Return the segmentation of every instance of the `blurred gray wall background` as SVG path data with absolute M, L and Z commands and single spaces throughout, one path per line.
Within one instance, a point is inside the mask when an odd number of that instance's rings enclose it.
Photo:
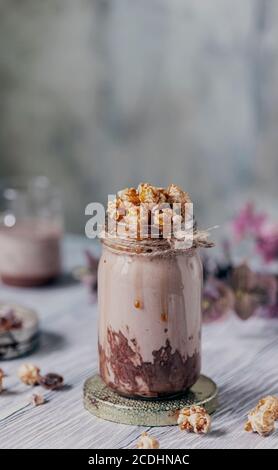
M 65 190 L 68 229 L 79 232 L 84 230 L 84 206 L 92 200 L 105 201 L 108 194 L 128 185 L 137 185 L 142 179 L 162 186 L 174 181 L 190 192 L 195 202 L 195 209 L 203 225 L 221 223 L 229 217 L 241 201 L 251 197 L 273 211 L 277 209 L 278 73 L 278 2 L 273 0 L 45 0 L 0 0 L 0 175 L 46 174 Z

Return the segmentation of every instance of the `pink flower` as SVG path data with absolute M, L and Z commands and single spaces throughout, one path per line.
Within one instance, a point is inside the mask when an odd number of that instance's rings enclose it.
M 257 252 L 261 255 L 265 262 L 270 262 L 278 259 L 278 224 L 269 224 L 263 227 L 262 227 L 256 240 L 256 246 Z
M 266 219 L 266 214 L 262 213 L 256 213 L 253 203 L 249 202 L 241 209 L 238 215 L 234 218 L 233 223 L 233 229 L 237 240 L 240 240 L 246 236 L 251 234 L 256 235 L 261 229 Z

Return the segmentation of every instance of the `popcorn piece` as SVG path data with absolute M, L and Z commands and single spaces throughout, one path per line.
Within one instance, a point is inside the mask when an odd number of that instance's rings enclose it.
M 45 398 L 40 394 L 33 394 L 31 399 L 31 403 L 35 406 L 37 406 L 41 405 L 45 403 Z
M 173 222 L 174 226 L 178 227 L 181 226 L 181 225 L 183 221 L 183 219 L 182 215 L 176 214 L 174 214 L 173 217 Z
M 0 369 L 0 394 L 3 390 L 3 378 L 5 374 L 4 373 L 2 369 Z
M 189 432 L 199 433 L 197 434 L 207 433 L 210 431 L 211 423 L 211 419 L 209 415 L 203 407 L 197 406 L 191 406 L 187 408 L 184 408 L 180 410 L 177 422 L 181 430 L 185 430 Z
M 143 432 L 140 437 L 136 446 L 137 448 L 142 449 L 158 449 L 160 446 L 159 441 L 154 437 L 149 436 L 147 432 Z
M 272 396 L 268 396 L 261 399 L 256 406 L 256 407 L 251 410 L 248 415 L 248 420 L 245 425 L 244 429 L 248 432 L 256 432 L 262 436 L 266 436 L 273 432 L 275 420 L 278 420 L 278 397 Z
M 266 436 L 272 433 L 274 429 L 274 421 L 273 414 L 270 410 L 262 409 L 259 411 L 252 410 L 248 415 L 248 420 L 245 425 L 244 429 L 249 432 L 256 432 L 262 436 Z
M 159 194 L 159 204 L 164 203 L 166 203 L 168 200 L 168 194 L 165 188 L 157 188 L 157 190 Z
M 124 233 L 128 232 L 129 237 L 133 237 L 137 238 L 139 236 L 140 232 L 140 208 L 136 206 L 131 206 L 128 210 L 127 208 L 127 213 L 125 217 L 123 219 L 124 226 L 122 230 L 124 229 Z M 119 229 L 118 232 L 119 234 Z
M 278 397 L 276 396 L 267 396 L 258 401 L 260 402 L 258 403 L 263 405 L 265 403 L 266 405 L 273 413 L 275 421 L 278 420 Z
M 169 201 L 173 203 L 189 203 L 192 201 L 191 200 L 187 192 L 184 192 L 179 186 L 172 184 L 167 188 L 166 192 L 167 191 Z
M 39 382 L 40 374 L 39 376 L 40 370 L 40 369 L 34 365 L 29 363 L 25 364 L 22 364 L 19 369 L 18 372 L 18 376 L 20 379 L 24 384 L 33 386 L 38 384 Z
M 110 218 L 116 221 L 118 221 L 122 219 L 124 217 L 125 213 L 126 212 L 122 202 L 120 199 L 114 199 L 113 201 L 109 201 L 108 204 L 107 212 Z
M 118 197 L 124 202 L 126 202 L 133 205 L 139 205 L 140 203 L 139 195 L 138 194 L 135 188 L 126 188 L 118 192 Z
M 141 183 L 138 187 L 138 191 L 140 202 L 145 203 L 152 204 L 156 204 L 158 203 L 160 198 L 160 194 L 158 188 L 154 187 L 147 183 Z
M 162 207 L 160 208 L 156 206 L 153 210 L 153 220 L 154 224 L 161 227 L 166 226 L 171 226 L 172 216 L 173 216 L 173 212 L 171 208 L 164 208 Z
M 127 213 L 125 217 L 125 222 L 130 226 L 137 227 L 138 222 L 139 224 L 140 209 L 134 205 L 127 210 Z

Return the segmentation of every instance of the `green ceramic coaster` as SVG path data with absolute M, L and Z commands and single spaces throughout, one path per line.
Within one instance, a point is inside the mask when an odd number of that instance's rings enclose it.
M 214 412 L 217 406 L 217 385 L 210 379 L 202 374 L 194 386 L 185 393 L 176 397 L 164 399 L 133 399 L 120 396 L 104 384 L 100 376 L 96 374 L 85 382 L 84 387 L 84 405 L 86 409 L 96 416 L 103 419 L 119 423 L 133 425 L 158 426 L 173 425 L 177 424 L 177 418 L 178 410 L 186 406 L 197 405 L 204 406 L 210 414 Z

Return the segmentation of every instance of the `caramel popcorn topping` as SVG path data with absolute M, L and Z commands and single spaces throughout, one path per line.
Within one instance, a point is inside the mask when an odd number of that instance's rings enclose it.
M 147 183 L 140 183 L 137 190 L 138 191 L 139 199 L 141 203 L 145 203 L 156 204 L 159 202 L 160 198 L 160 193 L 159 188 L 154 187 Z
M 244 429 L 249 432 L 254 432 L 259 434 L 262 436 L 266 436 L 272 433 L 274 429 L 275 425 L 275 421 L 278 420 L 278 397 L 274 396 L 266 396 L 257 403 L 256 407 L 251 410 L 248 415 L 248 420 L 245 424 Z
M 150 435 L 146 432 L 143 432 L 140 437 L 136 446 L 137 448 L 142 449 L 157 449 L 160 447 L 159 442 L 155 437 L 149 436 Z
M 123 189 L 117 193 L 116 197 L 108 202 L 107 213 L 107 222 L 104 232 L 125 239 L 131 239 L 139 240 L 155 238 L 167 240 L 170 246 L 173 242 L 181 248 L 183 242 L 185 249 L 192 246 L 211 247 L 215 245 L 207 239 L 209 235 L 207 230 L 198 230 L 193 217 L 191 199 L 187 192 L 183 191 L 179 186 L 172 184 L 165 188 L 154 186 L 148 183 L 140 183 L 137 189 L 132 187 Z
M 107 212 L 110 219 L 121 224 L 127 231 L 131 229 L 137 233 L 139 224 L 146 226 L 155 225 L 161 231 L 162 227 L 169 226 L 171 229 L 171 224 L 179 225 L 183 223 L 185 219 L 185 211 L 184 207 L 180 207 L 180 214 L 177 213 L 178 208 L 173 205 L 183 205 L 191 202 L 189 195 L 177 186 L 172 184 L 167 188 L 162 188 L 153 186 L 147 183 L 140 183 L 137 189 L 133 188 L 126 188 L 118 192 L 116 197 L 113 201 L 109 201 Z
M 140 198 L 138 193 L 136 189 L 134 188 L 126 188 L 118 192 L 118 196 L 120 200 L 120 201 L 125 202 L 128 204 L 135 205 L 139 205 L 140 203 Z
M 173 203 L 184 203 L 191 202 L 190 198 L 187 192 L 185 192 L 179 187 L 177 185 L 171 184 L 167 189 L 166 191 L 167 197 L 168 200 Z
M 191 407 L 184 408 L 180 410 L 177 422 L 181 430 L 185 430 L 189 432 L 193 432 L 198 434 L 207 433 L 210 431 L 211 423 L 211 419 L 209 415 L 203 407 L 197 406 L 189 406 Z
M 39 376 L 40 370 L 40 369 L 34 365 L 29 363 L 25 364 L 22 364 L 19 369 L 18 372 L 18 376 L 20 379 L 24 384 L 33 386 L 38 384 L 40 375 Z

